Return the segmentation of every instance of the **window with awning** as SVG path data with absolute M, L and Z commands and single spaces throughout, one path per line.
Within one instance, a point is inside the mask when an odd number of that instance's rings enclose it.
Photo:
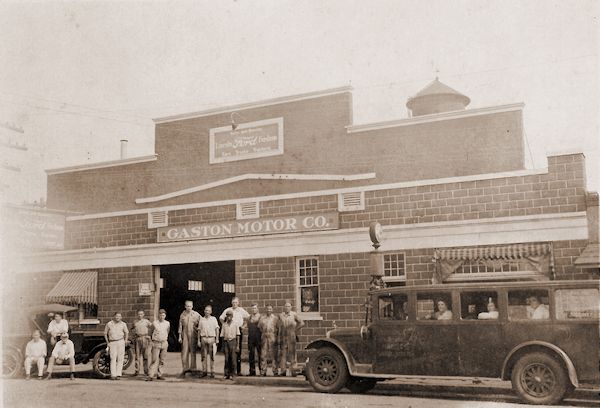
M 512 279 L 517 278 L 550 279 L 553 266 L 552 243 L 519 243 L 517 244 L 439 249 L 435 250 L 434 260 L 436 261 L 436 270 L 434 274 L 434 283 L 440 283 L 444 281 L 494 279 Z
M 80 319 L 89 318 L 94 318 L 97 316 L 98 294 L 98 272 L 95 270 L 85 270 L 81 271 L 64 272 L 60 280 L 50 292 L 46 296 L 46 303 L 58 303 L 67 305 L 78 306 L 80 310 Z

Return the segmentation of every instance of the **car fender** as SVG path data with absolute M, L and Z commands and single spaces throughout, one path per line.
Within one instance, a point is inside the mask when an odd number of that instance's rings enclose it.
M 3 350 L 13 350 L 17 352 L 22 359 L 24 359 L 24 354 L 22 350 L 15 346 L 10 344 L 3 344 Z
M 567 369 L 570 381 L 575 388 L 579 387 L 577 375 L 574 365 L 568 355 L 563 350 L 551 343 L 540 341 L 531 341 L 519 345 L 512 349 L 504 360 L 501 374 L 501 378 L 505 380 L 508 374 L 507 369 L 515 364 L 512 360 L 514 355 L 525 348 L 532 346 L 538 346 L 552 350 L 561 358 Z
M 344 357 L 349 371 L 350 375 L 356 374 L 355 365 L 355 361 L 351 354 L 347 352 L 342 343 L 341 343 L 335 339 L 328 338 L 324 338 L 312 342 L 304 348 L 307 350 L 310 349 L 319 349 L 325 347 L 332 347 L 340 351 Z

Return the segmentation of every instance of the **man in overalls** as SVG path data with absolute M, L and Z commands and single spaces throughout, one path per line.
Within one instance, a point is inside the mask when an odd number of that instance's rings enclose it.
M 247 321 L 248 331 L 248 340 L 249 362 L 249 376 L 256 376 L 256 368 L 258 365 L 260 370 L 261 352 L 261 332 L 259 326 L 261 316 L 258 312 L 258 303 L 253 303 L 251 307 L 251 314 Z
M 179 336 L 178 340 L 182 345 L 181 357 L 182 361 L 182 372 L 181 376 L 185 376 L 185 372 L 196 371 L 196 365 L 197 333 L 198 324 L 201 317 L 199 313 L 193 310 L 193 302 L 189 300 L 185 302 L 185 309 L 180 316 L 178 330 Z
M 259 322 L 259 328 L 261 332 L 261 351 L 260 366 L 261 376 L 266 376 L 267 371 L 268 361 L 271 360 L 273 373 L 275 376 L 277 373 L 277 368 L 279 364 L 278 357 L 278 342 L 280 322 L 279 318 L 273 314 L 273 306 L 268 304 L 266 308 L 267 314 L 262 316 Z
M 281 322 L 280 339 L 280 358 L 281 376 L 286 376 L 287 366 L 288 362 L 290 365 L 290 374 L 295 375 L 295 369 L 297 368 L 296 359 L 296 339 L 297 333 L 304 323 L 298 314 L 292 311 L 292 307 L 291 302 L 287 301 L 284 306 L 284 312 L 279 317 Z

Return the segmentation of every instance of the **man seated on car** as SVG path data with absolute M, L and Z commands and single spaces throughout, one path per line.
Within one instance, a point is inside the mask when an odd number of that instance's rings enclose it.
M 69 331 L 68 321 L 62 319 L 62 315 L 60 313 L 56 313 L 53 320 L 49 323 L 47 332 L 51 336 L 50 341 L 51 345 L 55 345 L 57 342 L 61 333 Z
M 32 334 L 32 340 L 27 344 L 26 348 L 24 365 L 26 376 L 26 380 L 30 380 L 30 374 L 33 363 L 37 364 L 38 374 L 38 379 L 42 380 L 45 359 L 47 352 L 46 342 L 41 339 L 41 335 L 39 330 L 34 330 Z
M 74 375 L 75 369 L 74 350 L 74 346 L 73 342 L 69 339 L 69 335 L 65 332 L 60 335 L 61 339 L 54 347 L 53 351 L 48 363 L 47 374 L 46 380 L 50 380 L 53 370 L 54 364 L 62 365 L 68 362 L 70 366 L 70 379 L 73 380 L 75 379 Z

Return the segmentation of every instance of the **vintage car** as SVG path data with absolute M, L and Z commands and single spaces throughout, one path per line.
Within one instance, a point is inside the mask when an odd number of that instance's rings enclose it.
M 15 378 L 22 372 L 26 345 L 31 339 L 32 332 L 37 329 L 41 332 L 42 339 L 46 340 L 48 348 L 48 358 L 52 350 L 47 332 L 49 320 L 48 313 L 60 313 L 68 319 L 70 328 L 69 337 L 74 343 L 76 364 L 85 364 L 92 360 L 94 374 L 104 378 L 110 376 L 110 358 L 106 352 L 106 343 L 103 331 L 83 330 L 79 324 L 77 316 L 78 308 L 57 304 L 49 304 L 28 309 L 19 316 L 15 316 L 7 321 L 3 321 L 3 333 L 2 346 L 3 366 L 2 379 Z M 127 344 L 123 368 L 127 369 L 134 360 L 132 348 Z
M 313 342 L 297 354 L 299 363 L 306 361 L 305 372 L 307 379 L 316 391 L 334 393 L 345 387 L 352 392 L 367 392 L 379 381 L 418 376 L 423 379 L 444 376 L 510 379 L 515 393 L 529 404 L 556 404 L 583 382 L 600 382 L 599 360 L 600 348 L 599 291 L 600 281 L 590 281 L 563 281 L 452 284 L 375 289 L 369 292 L 365 322 L 360 328 L 335 328 L 327 333 L 326 337 Z

